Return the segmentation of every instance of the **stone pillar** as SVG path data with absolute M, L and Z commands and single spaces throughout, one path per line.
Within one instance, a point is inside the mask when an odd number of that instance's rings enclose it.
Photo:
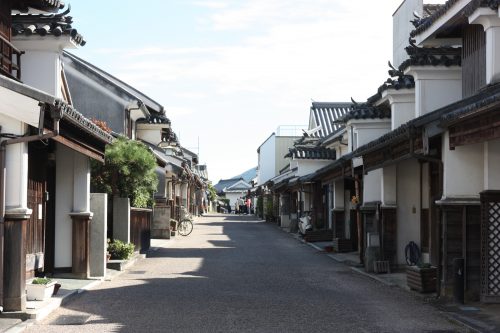
M 486 83 L 490 84 L 498 82 L 500 79 L 500 25 L 500 20 L 498 10 L 493 10 L 487 7 L 479 7 L 468 19 L 470 24 L 478 24 L 482 25 L 486 34 Z
M 72 222 L 72 273 L 77 277 L 86 279 L 90 277 L 90 222 L 93 215 L 87 212 L 88 213 L 71 213 Z
M 26 254 L 25 250 L 26 234 L 26 226 L 32 212 L 30 209 L 12 209 L 6 211 L 4 225 L 4 274 L 3 287 L 4 291 L 3 308 L 4 311 L 26 311 Z
M 97 277 L 104 277 L 106 274 L 106 262 L 107 240 L 107 204 L 108 202 L 106 193 L 91 193 L 90 198 L 90 208 L 93 214 L 92 222 L 90 225 L 90 276 Z
M 120 240 L 126 243 L 130 243 L 130 202 L 129 198 L 125 198 L 113 197 L 113 238 Z

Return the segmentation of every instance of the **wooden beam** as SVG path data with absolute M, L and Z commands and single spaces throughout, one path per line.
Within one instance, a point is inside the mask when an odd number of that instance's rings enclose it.
M 104 163 L 104 156 L 80 145 L 61 136 L 57 136 L 53 138 L 52 139 L 74 150 L 87 156 L 103 163 Z

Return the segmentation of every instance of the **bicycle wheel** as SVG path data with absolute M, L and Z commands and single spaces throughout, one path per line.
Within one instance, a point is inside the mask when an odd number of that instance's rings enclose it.
M 189 235 L 192 232 L 193 228 L 193 223 L 189 220 L 184 220 L 180 222 L 177 229 L 180 235 L 185 236 Z

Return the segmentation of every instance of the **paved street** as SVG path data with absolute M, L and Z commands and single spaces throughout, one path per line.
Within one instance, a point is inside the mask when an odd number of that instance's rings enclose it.
M 54 313 L 42 322 L 29 328 L 28 332 L 284 332 L 460 332 L 460 329 L 441 317 L 435 309 L 396 287 L 391 288 L 356 273 L 281 231 L 274 225 L 256 221 L 250 216 L 221 215 L 201 218 L 190 236 L 169 241 L 155 241 L 155 247 L 148 258 L 140 261 L 127 272 L 84 294 Z M 60 325 L 65 323 L 81 325 Z

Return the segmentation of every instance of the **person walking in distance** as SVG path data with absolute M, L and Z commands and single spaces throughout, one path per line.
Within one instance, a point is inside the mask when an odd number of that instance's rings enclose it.
M 251 214 L 251 200 L 252 199 L 248 198 L 246 199 L 247 213 L 247 214 Z

